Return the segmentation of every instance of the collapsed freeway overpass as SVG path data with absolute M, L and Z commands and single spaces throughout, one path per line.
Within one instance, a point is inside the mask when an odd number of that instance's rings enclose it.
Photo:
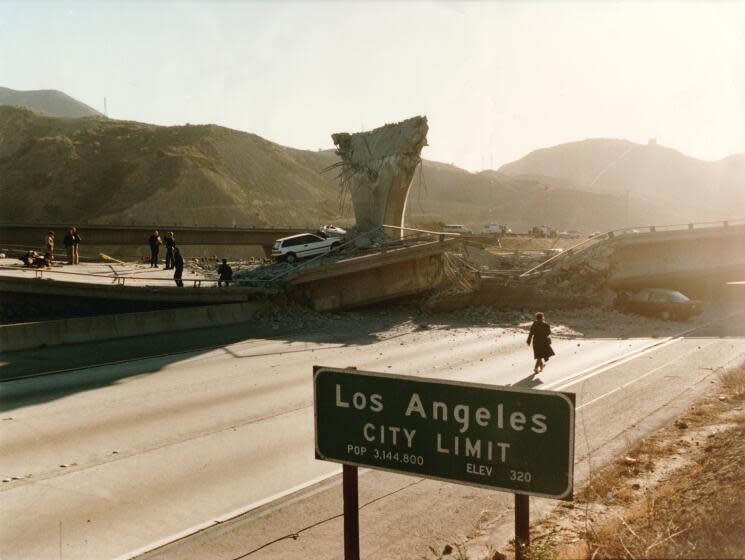
M 727 282 L 745 280 L 745 220 L 665 226 L 652 226 L 612 231 L 582 243 L 552 258 L 523 274 L 524 277 L 545 276 L 583 270 L 603 271 L 605 285 L 615 290 L 634 290 L 653 287 L 684 290 L 693 293 L 700 293 Z
M 646 287 L 662 287 L 700 291 L 725 282 L 745 279 L 745 222 L 738 225 L 723 224 L 707 227 L 689 227 L 679 230 L 653 230 L 607 240 L 613 245 L 609 281 L 609 285 L 614 288 L 635 289 Z

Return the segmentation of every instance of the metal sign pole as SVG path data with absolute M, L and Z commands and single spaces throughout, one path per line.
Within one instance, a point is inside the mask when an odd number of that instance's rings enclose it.
M 529 495 L 514 493 L 515 517 L 515 560 L 524 560 L 528 555 L 530 545 L 529 524 Z
M 360 556 L 359 549 L 359 518 L 358 495 L 358 468 L 355 466 L 343 464 L 343 499 L 344 521 L 344 560 L 359 560 Z

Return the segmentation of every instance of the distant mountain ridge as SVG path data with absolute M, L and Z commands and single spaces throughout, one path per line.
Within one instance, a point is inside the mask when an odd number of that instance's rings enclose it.
M 703 220 L 742 216 L 745 212 L 745 153 L 733 155 L 718 161 L 703 161 L 685 155 L 673 149 L 652 143 L 645 145 L 614 139 L 590 139 L 537 150 L 514 162 L 502 166 L 499 171 L 513 177 L 543 178 L 557 184 L 572 185 L 576 188 L 592 192 L 632 198 L 637 203 L 663 204 L 687 219 Z
M 104 115 L 85 104 L 57 90 L 46 90 L 18 91 L 0 86 L 0 105 L 24 107 L 43 115 L 64 118 L 75 118 L 93 116 L 103 117 Z
M 353 214 L 349 197 L 341 190 L 331 166 L 339 160 L 332 149 L 320 151 L 299 150 L 278 145 L 256 135 L 213 125 L 164 126 L 99 118 L 52 118 L 23 108 L 0 106 L 0 221 L 19 223 L 100 223 L 148 226 L 162 224 L 253 227 L 316 227 L 323 223 L 353 224 Z M 496 171 L 470 172 L 452 165 L 425 160 L 413 180 L 407 204 L 406 223 L 413 226 L 437 222 L 462 223 L 476 230 L 489 223 L 505 224 L 519 232 L 536 225 L 545 223 L 558 229 L 576 229 L 588 232 L 628 226 L 722 219 L 744 213 L 735 201 L 742 191 L 736 188 L 745 160 L 741 154 L 718 162 L 701 162 L 666 148 L 652 148 L 654 166 L 644 162 L 646 147 L 626 141 L 591 140 L 539 150 Z M 709 190 L 723 196 L 699 196 L 690 201 L 682 194 L 703 183 L 720 186 Z M 625 167 L 628 160 L 641 157 L 640 169 Z M 637 180 L 632 184 L 615 177 L 621 171 Z M 681 175 L 681 169 L 696 175 L 696 181 Z M 684 184 L 685 189 L 670 190 L 670 185 Z M 719 174 L 711 175 L 712 164 Z

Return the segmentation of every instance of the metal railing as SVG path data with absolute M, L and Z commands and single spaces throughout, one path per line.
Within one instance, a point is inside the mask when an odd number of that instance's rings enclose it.
M 745 226 L 745 219 L 736 219 L 732 220 L 725 220 L 691 223 L 641 226 L 622 228 L 609 231 L 590 238 L 579 243 L 524 272 L 519 276 L 524 277 L 534 274 L 545 266 L 558 260 L 577 255 L 602 242 L 615 240 L 633 236 L 643 233 L 665 233 L 675 231 L 687 231 L 721 229 L 732 227 Z
M 166 283 L 170 284 L 174 282 L 173 278 L 152 277 L 142 276 L 128 276 L 99 274 L 55 270 L 45 267 L 6 266 L 0 266 L 0 270 L 5 270 L 20 271 L 26 273 L 34 272 L 34 279 L 44 279 L 45 275 L 48 278 L 52 275 L 74 276 L 90 278 L 111 278 L 111 284 L 124 286 L 128 280 L 132 282 L 148 281 Z M 192 287 L 199 288 L 204 284 L 217 284 L 218 279 L 208 279 L 204 278 L 190 279 L 181 279 L 184 284 L 191 283 Z M 151 286 L 152 287 L 163 287 L 161 286 Z

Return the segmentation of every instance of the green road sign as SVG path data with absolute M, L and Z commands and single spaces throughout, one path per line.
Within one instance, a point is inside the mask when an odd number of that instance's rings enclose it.
M 314 391 L 316 458 L 320 459 L 525 494 L 568 500 L 572 499 L 575 394 L 493 386 L 314 366 Z

